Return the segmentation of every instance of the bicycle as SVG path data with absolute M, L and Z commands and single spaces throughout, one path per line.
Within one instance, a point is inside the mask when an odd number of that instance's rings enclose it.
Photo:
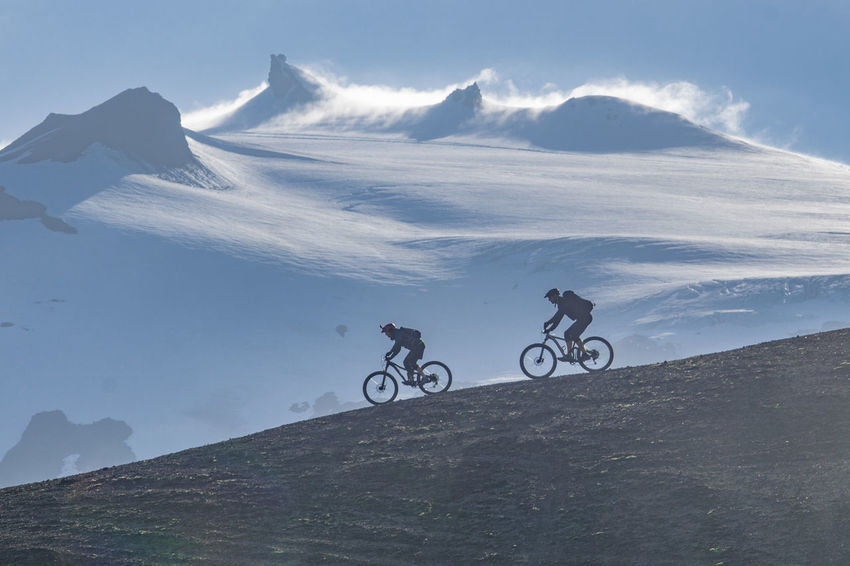
M 545 337 L 542 342 L 529 345 L 522 352 L 520 359 L 520 365 L 524 374 L 531 379 L 538 379 L 547 378 L 554 373 L 559 359 L 554 350 L 546 343 L 551 340 L 559 351 L 562 357 L 572 354 L 571 364 L 578 363 L 586 370 L 590 372 L 600 372 L 610 367 L 614 356 L 613 348 L 607 340 L 597 336 L 589 337 L 583 340 L 574 338 L 572 348 L 570 352 L 565 351 L 566 341 L 563 337 L 555 336 L 548 332 L 544 332 Z M 588 357 L 584 360 L 579 343 L 584 344 Z M 564 347 L 560 343 L 564 341 Z
M 428 395 L 444 392 L 449 389 L 452 381 L 452 374 L 447 365 L 438 361 L 431 361 L 423 364 L 419 370 L 415 371 L 413 380 L 407 380 L 405 376 L 407 369 L 389 359 L 384 359 L 385 365 L 384 369 L 372 373 L 367 376 L 363 384 L 363 393 L 367 400 L 374 405 L 390 403 L 396 398 L 399 390 L 398 382 L 388 369 L 393 368 L 401 379 L 402 384 L 418 388 Z

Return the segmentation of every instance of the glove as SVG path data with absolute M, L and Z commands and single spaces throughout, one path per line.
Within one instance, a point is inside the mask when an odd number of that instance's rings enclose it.
M 386 360 L 390 360 L 392 357 L 391 352 L 387 352 L 384 356 L 385 361 Z

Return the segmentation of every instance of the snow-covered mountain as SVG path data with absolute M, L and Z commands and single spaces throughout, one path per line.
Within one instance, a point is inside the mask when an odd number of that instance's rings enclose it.
M 697 125 L 675 114 L 609 96 L 587 96 L 570 99 L 553 108 L 535 109 L 516 109 L 485 102 L 476 82 L 463 89 L 456 89 L 442 102 L 423 110 L 415 110 L 388 129 L 397 129 L 420 141 L 436 139 L 454 135 L 463 135 L 504 138 L 546 149 L 565 151 L 598 152 L 645 151 L 678 147 L 719 147 L 744 146 L 740 142 Z
M 124 158 L 155 170 L 160 170 L 197 163 L 190 151 L 180 124 L 179 110 L 171 103 L 144 87 L 126 90 L 103 103 L 79 115 L 51 114 L 41 123 L 0 151 L 0 161 L 14 160 L 23 164 L 44 161 L 72 162 L 79 158 L 92 144 L 99 144 L 122 154 Z
M 675 114 L 609 96 L 586 96 L 568 100 L 553 109 L 547 109 L 536 114 L 528 111 L 516 113 L 506 118 L 506 130 L 536 146 L 554 150 L 603 152 L 644 151 L 678 147 L 725 147 L 740 144 L 718 133 L 699 126 Z
M 411 111 L 412 116 L 406 125 L 403 118 L 397 127 L 406 131 L 412 138 L 421 141 L 445 137 L 467 131 L 474 130 L 474 124 L 483 107 L 483 98 L 476 82 L 463 89 L 456 89 L 441 102 L 422 110 Z
M 52 218 L 41 211 L 36 213 L 35 209 L 48 208 L 55 212 L 62 212 L 99 191 L 98 183 L 110 183 L 131 174 L 153 174 L 158 177 L 196 186 L 220 188 L 220 182 L 190 151 L 176 106 L 144 87 L 126 90 L 87 111 L 77 115 L 51 114 L 42 122 L 4 148 L 0 148 L 0 161 L 23 165 L 47 162 L 46 167 L 12 168 L 8 178 L 15 179 L 15 173 L 24 173 L 22 187 L 16 192 L 34 200 L 25 206 L 29 209 L 26 217 Z M 62 178 L 65 172 L 82 171 L 82 175 L 70 174 L 67 179 L 55 180 L 49 184 L 40 176 L 47 170 L 54 171 Z M 11 200 L 17 197 L 7 194 L 0 197 L 20 212 L 22 205 Z M 67 230 L 62 222 L 43 220 L 45 226 Z M 0 220 L 5 214 L 0 210 Z
M 454 370 L 456 388 L 519 377 L 518 352 L 540 337 L 540 324 L 553 313 L 542 293 L 551 287 L 571 288 L 597 303 L 589 333 L 607 336 L 615 343 L 617 365 L 666 359 L 850 324 L 847 308 L 850 279 L 850 167 L 735 140 L 668 114 L 607 97 L 578 99 L 544 110 L 493 108 L 475 84 L 456 91 L 440 104 L 395 114 L 390 128 L 385 115 L 342 122 L 273 121 L 247 131 L 175 134 L 173 112 L 167 126 L 152 128 L 153 119 L 101 121 L 99 107 L 75 117 L 49 119 L 0 152 L 0 255 L 3 259 L 0 349 L 7 385 L 0 451 L 14 445 L 33 414 L 60 409 L 74 422 L 93 422 L 108 417 L 126 422 L 134 431 L 128 442 L 137 457 L 149 456 L 245 433 L 360 403 L 362 382 L 390 345 L 376 327 L 389 321 L 420 328 L 427 344 L 426 358 L 446 361 Z M 138 88 L 119 98 L 121 113 L 139 115 L 156 96 Z M 286 116 L 311 112 L 317 101 L 284 106 Z M 143 143 L 151 129 L 169 143 Z
M 399 111 L 395 109 L 358 108 L 355 103 L 307 72 L 289 64 L 284 55 L 272 55 L 267 87 L 240 107 L 219 118 L 215 125 L 204 129 L 205 133 L 220 134 L 250 130 L 275 132 L 308 131 L 355 131 L 373 134 L 401 134 L 420 142 L 453 136 L 473 136 L 484 139 L 506 139 L 540 148 L 563 151 L 601 152 L 646 151 L 678 147 L 742 147 L 742 142 L 695 124 L 679 115 L 610 96 L 585 96 L 569 99 L 556 106 L 547 108 L 524 108 L 510 107 L 485 99 L 477 82 L 454 90 L 438 103 Z
M 320 83 L 308 73 L 288 63 L 285 54 L 271 55 L 271 59 L 267 82 L 268 86 L 230 114 L 209 130 L 210 132 L 237 131 L 255 128 L 275 118 L 294 110 L 300 109 L 325 97 Z

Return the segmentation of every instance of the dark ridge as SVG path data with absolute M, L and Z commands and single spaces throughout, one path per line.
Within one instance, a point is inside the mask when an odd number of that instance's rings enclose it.
M 652 365 L 468 389 L 329 416 L 146 461 L 53 481 L 0 490 L 0 563 L 205 564 L 565 564 L 696 565 L 737 564 L 850 564 L 850 546 L 843 544 L 850 519 L 850 471 L 850 330 L 844 329 Z
M 197 163 L 189 148 L 182 129 L 179 111 L 173 104 L 144 87 L 126 90 L 103 103 L 77 115 L 51 114 L 41 123 L 0 151 L 0 161 L 16 160 L 20 163 L 33 163 L 46 160 L 69 162 L 76 160 L 91 144 L 99 143 L 155 170 L 163 170 Z

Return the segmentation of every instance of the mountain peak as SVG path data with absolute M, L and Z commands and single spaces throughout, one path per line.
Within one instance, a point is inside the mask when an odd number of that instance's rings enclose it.
M 421 140 L 433 139 L 443 137 L 457 133 L 476 116 L 482 105 L 482 96 L 477 82 L 473 82 L 469 87 L 456 89 L 441 102 L 428 108 L 417 120 L 411 129 L 410 134 L 414 139 Z
M 97 143 L 122 153 L 131 159 L 158 170 L 181 166 L 195 161 L 186 141 L 180 121 L 180 114 L 175 105 L 143 86 L 125 90 L 105 102 L 77 115 L 69 115 L 52 113 L 40 124 L 27 132 L 0 152 L 0 162 L 16 159 L 20 163 L 32 163 L 47 160 L 66 162 L 76 161 L 89 146 Z
M 227 116 L 218 124 L 204 131 L 209 132 L 243 130 L 254 128 L 304 105 L 319 101 L 323 98 L 322 85 L 307 73 L 288 63 L 285 54 L 271 54 L 268 77 L 268 87 Z
M 293 103 L 302 103 L 311 102 L 319 98 L 320 84 L 297 68 L 287 63 L 286 55 L 280 54 L 276 55 L 272 53 L 268 78 L 269 88 L 276 97 L 284 97 Z
M 455 89 L 444 101 L 445 103 L 458 104 L 470 108 L 477 109 L 481 107 L 483 99 L 477 82 L 473 82 L 471 85 L 463 89 L 459 88 Z

